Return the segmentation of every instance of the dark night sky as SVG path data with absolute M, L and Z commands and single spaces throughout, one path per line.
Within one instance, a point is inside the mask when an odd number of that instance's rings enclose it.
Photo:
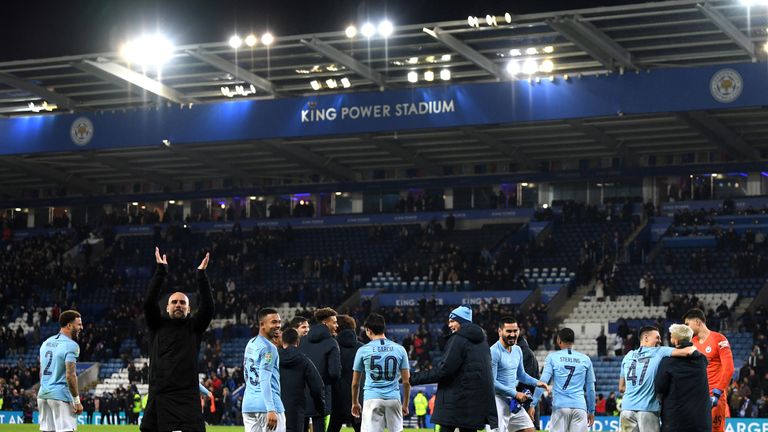
M 368 15 L 376 23 L 385 13 L 395 25 L 459 19 L 465 19 L 469 15 L 483 16 L 488 13 L 502 14 L 508 12 L 515 14 L 553 11 L 586 7 L 607 6 L 643 2 L 636 0 L 566 0 L 502 1 L 474 0 L 318 0 L 314 1 L 281 0 L 18 0 L 13 2 L 3 2 L 0 22 L 0 61 L 17 60 L 109 51 L 116 51 L 123 41 L 144 31 L 159 29 L 177 44 L 186 44 L 225 41 L 236 31 L 242 34 L 252 31 L 260 33 L 268 28 L 275 36 L 341 30 L 351 23 L 362 23 Z

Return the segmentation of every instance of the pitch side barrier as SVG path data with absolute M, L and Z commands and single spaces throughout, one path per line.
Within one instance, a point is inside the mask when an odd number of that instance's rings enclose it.
M 524 80 L 417 88 L 379 92 L 320 95 L 278 99 L 237 101 L 197 105 L 188 104 L 123 112 L 77 113 L 0 119 L 0 155 L 159 146 L 166 140 L 175 145 L 247 141 L 456 127 L 669 112 L 729 109 L 768 106 L 768 68 L 765 62 L 669 69 L 536 82 Z

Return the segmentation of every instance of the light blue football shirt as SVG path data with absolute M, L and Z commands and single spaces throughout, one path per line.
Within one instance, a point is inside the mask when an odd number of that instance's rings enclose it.
M 242 403 L 242 413 L 264 413 L 272 411 L 279 413 L 285 412 L 281 397 L 280 377 L 279 368 L 279 357 L 277 349 L 268 339 L 260 335 L 248 341 L 245 349 L 243 369 L 246 387 Z
M 497 395 L 511 398 L 516 396 L 516 388 L 519 382 L 528 385 L 535 386 L 538 380 L 528 375 L 525 371 L 523 361 L 523 354 L 521 348 L 517 345 L 513 345 L 509 351 L 508 351 L 499 340 L 491 347 L 492 371 L 494 382 L 494 388 Z
M 365 373 L 364 400 L 378 399 L 391 400 L 401 400 L 399 381 L 401 376 L 401 370 L 409 370 L 409 363 L 406 351 L 402 346 L 385 338 L 374 340 L 360 348 L 356 353 L 353 365 L 353 371 Z
M 660 412 L 661 407 L 655 393 L 654 380 L 659 366 L 663 358 L 671 356 L 674 348 L 668 347 L 641 347 L 629 352 L 622 361 L 621 370 L 621 375 L 624 379 L 626 384 L 626 390 L 623 397 L 622 410 Z
M 76 363 L 80 352 L 79 345 L 74 341 L 62 333 L 50 337 L 41 345 L 39 353 L 40 359 L 40 377 L 41 383 L 38 395 L 39 399 L 58 400 L 68 402 L 72 402 L 73 398 L 66 381 L 66 362 Z
M 595 383 L 595 376 L 593 366 L 589 357 L 571 349 L 564 349 L 548 354 L 540 381 L 547 383 L 554 378 L 554 383 L 552 387 L 553 397 L 553 409 L 569 408 L 585 410 L 589 413 L 594 413 L 595 409 L 594 387 Z M 534 403 L 538 402 L 538 398 L 534 397 Z

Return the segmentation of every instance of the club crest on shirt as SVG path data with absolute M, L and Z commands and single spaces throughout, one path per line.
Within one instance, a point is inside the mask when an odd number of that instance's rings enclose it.
M 705 350 L 706 353 L 711 353 L 712 351 L 712 350 L 711 346 L 707 346 Z

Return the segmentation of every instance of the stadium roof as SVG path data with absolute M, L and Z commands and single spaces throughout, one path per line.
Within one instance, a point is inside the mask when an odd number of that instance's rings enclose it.
M 496 26 L 486 25 L 484 16 L 476 29 L 463 20 L 398 26 L 388 39 L 347 38 L 344 31 L 291 36 L 277 35 L 269 50 L 262 45 L 235 51 L 226 41 L 175 47 L 173 60 L 163 67 L 161 76 L 126 63 L 117 52 L 5 62 L 0 63 L 0 116 L 30 115 L 30 105 L 57 104 L 58 110 L 48 113 L 110 111 L 170 104 L 201 104 L 232 100 L 223 94 L 221 87 L 255 89 L 255 93 L 238 99 L 257 99 L 444 85 L 438 77 L 431 83 L 423 81 L 423 71 L 450 69 L 452 84 L 511 80 L 504 67 L 519 49 L 525 57 L 552 59 L 554 68 L 548 75 L 583 75 L 632 73 L 653 69 L 764 61 L 768 9 L 744 7 L 738 0 L 672 1 L 512 16 L 509 24 L 501 15 Z M 46 187 L 69 179 L 87 194 L 88 186 L 126 183 L 139 178 L 171 188 L 164 176 L 180 179 L 233 178 L 272 177 L 301 179 L 317 173 L 328 181 L 366 178 L 365 171 L 417 168 L 426 176 L 444 175 L 442 167 L 509 161 L 528 168 L 538 161 L 609 157 L 640 158 L 649 154 L 712 151 L 727 153 L 732 160 L 754 160 L 768 144 L 768 111 L 756 108 L 685 114 L 672 113 L 405 132 L 393 137 L 392 133 L 288 140 L 292 151 L 268 142 L 220 144 L 180 149 L 145 148 L 0 158 L 0 184 L 6 189 Z M 348 79 L 352 87 L 313 90 L 309 82 Z M 407 73 L 418 70 L 419 82 L 408 83 Z M 538 53 L 526 56 L 526 49 L 535 47 Z M 542 53 L 543 47 L 552 47 L 552 53 Z

